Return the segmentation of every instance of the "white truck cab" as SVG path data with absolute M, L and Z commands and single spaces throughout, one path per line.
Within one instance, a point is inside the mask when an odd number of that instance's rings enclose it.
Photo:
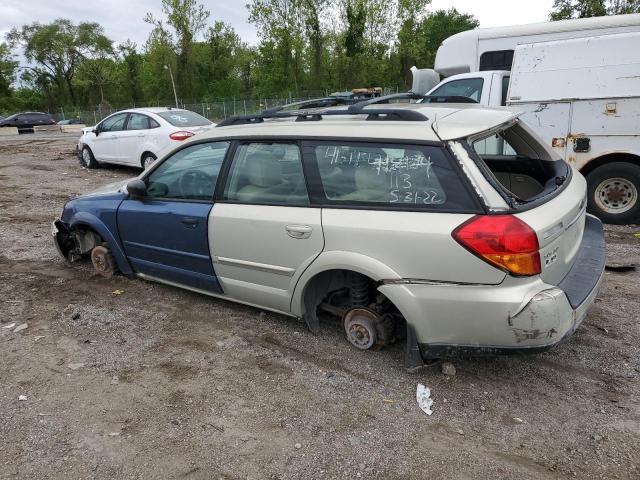
M 615 17 L 575 20 L 500 29 L 480 29 L 455 35 L 444 42 L 438 51 L 435 70 L 444 75 L 451 75 L 427 93 L 434 96 L 465 96 L 485 106 L 505 106 L 523 113 L 521 118 L 564 159 L 581 171 L 588 181 L 588 205 L 590 212 L 610 223 L 637 223 L 640 217 L 640 116 L 640 57 L 640 15 L 624 15 Z M 483 154 L 510 155 L 509 146 L 499 139 L 476 144 Z

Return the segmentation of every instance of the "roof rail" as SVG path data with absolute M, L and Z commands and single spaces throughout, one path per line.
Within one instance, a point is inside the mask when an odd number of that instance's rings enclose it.
M 400 100 L 404 99 L 413 100 L 419 100 L 424 98 L 424 95 L 419 94 L 412 92 L 406 92 L 402 93 L 398 93 L 374 98 L 362 101 L 354 104 L 363 107 L 368 105 L 377 104 L 388 104 L 392 100 Z
M 321 98 L 311 99 L 273 107 L 262 112 L 268 114 L 282 111 L 286 108 L 290 108 L 292 112 L 295 111 L 313 108 L 325 108 L 335 106 L 340 106 L 354 103 L 353 101 L 344 97 L 323 97 Z
M 382 109 L 368 108 L 365 109 L 366 105 L 354 104 L 345 109 L 340 109 L 315 111 L 293 111 L 289 112 L 277 111 L 274 112 L 268 111 L 253 115 L 228 117 L 216 125 L 216 127 L 221 127 L 233 125 L 240 125 L 260 123 L 267 119 L 282 118 L 296 118 L 296 122 L 311 121 L 320 121 L 326 116 L 342 116 L 367 115 L 366 121 L 428 121 L 427 117 L 421 113 L 414 110 L 395 108 L 386 108 Z

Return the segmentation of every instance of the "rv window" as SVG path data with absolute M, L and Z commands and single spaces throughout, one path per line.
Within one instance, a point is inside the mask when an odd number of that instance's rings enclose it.
M 481 99 L 484 79 L 480 78 L 464 78 L 466 79 L 455 80 L 445 83 L 440 87 L 430 93 L 431 96 L 443 97 L 456 96 L 461 96 L 470 98 L 479 103 Z
M 480 58 L 480 71 L 497 70 L 511 70 L 513 61 L 514 51 L 512 50 L 504 50 L 500 51 L 491 51 L 483 53 Z

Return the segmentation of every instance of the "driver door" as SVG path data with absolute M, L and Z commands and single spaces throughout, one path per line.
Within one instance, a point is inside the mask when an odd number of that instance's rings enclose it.
M 214 272 L 208 244 L 208 217 L 213 204 L 214 192 L 219 172 L 229 146 L 229 142 L 209 142 L 189 146 L 176 152 L 150 171 L 144 180 L 147 186 L 147 194 L 143 199 L 125 199 L 118 208 L 117 219 L 119 232 L 125 252 L 135 272 L 159 280 L 205 291 L 221 293 L 221 289 Z
M 125 123 L 128 113 L 121 113 L 110 116 L 98 125 L 99 134 L 95 136 L 91 147 L 96 160 L 100 162 L 118 162 L 119 158 L 118 139 L 119 134 L 124 128 Z

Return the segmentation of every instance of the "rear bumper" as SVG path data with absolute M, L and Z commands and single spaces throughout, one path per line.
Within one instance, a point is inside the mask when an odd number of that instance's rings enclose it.
M 579 327 L 598 294 L 604 273 L 605 255 L 604 233 L 601 222 L 593 216 L 587 216 L 583 238 L 573 267 L 559 285 L 548 285 L 539 278 L 530 279 L 507 277 L 501 285 L 477 285 L 439 284 L 432 282 L 401 284 L 394 283 L 384 284 L 378 288 L 400 309 L 413 331 L 408 339 L 416 343 L 409 348 L 421 352 L 422 358 L 429 358 L 458 355 L 525 353 L 534 353 L 548 349 L 564 341 Z

